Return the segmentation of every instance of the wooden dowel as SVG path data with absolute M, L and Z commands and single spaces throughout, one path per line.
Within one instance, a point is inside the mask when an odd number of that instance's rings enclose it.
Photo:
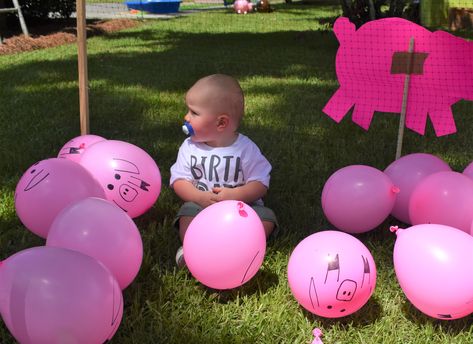
M 402 106 L 401 110 L 399 127 L 396 154 L 396 160 L 400 158 L 402 150 L 403 137 L 404 133 L 406 112 L 407 108 L 408 93 L 409 89 L 410 77 L 412 69 L 414 46 L 414 37 L 411 37 L 410 39 L 408 52 L 410 57 L 407 62 L 407 74 L 405 78 L 404 85 L 402 102 Z
M 77 0 L 76 4 L 77 22 L 77 33 L 78 55 L 78 69 L 79 89 L 80 121 L 81 135 L 85 135 L 90 133 L 89 116 L 88 86 L 87 54 L 86 29 L 86 15 L 85 0 Z

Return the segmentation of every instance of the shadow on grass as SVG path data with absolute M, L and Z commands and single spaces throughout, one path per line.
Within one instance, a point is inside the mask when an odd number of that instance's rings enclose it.
M 424 326 L 428 325 L 433 327 L 437 331 L 441 331 L 446 332 L 450 334 L 456 335 L 471 328 L 471 326 L 473 319 L 473 314 L 464 317 L 459 319 L 450 320 L 446 319 L 447 320 L 436 319 L 428 316 L 420 311 L 407 300 L 401 305 L 401 310 L 405 317 L 410 321 L 420 326 Z
M 257 294 L 263 294 L 269 289 L 278 285 L 279 279 L 277 275 L 271 271 L 260 269 L 256 275 L 249 281 L 243 285 L 233 289 L 227 290 L 218 290 L 209 288 L 202 286 L 207 297 L 215 300 L 222 304 L 226 304 L 234 301 L 238 298 L 240 298 Z

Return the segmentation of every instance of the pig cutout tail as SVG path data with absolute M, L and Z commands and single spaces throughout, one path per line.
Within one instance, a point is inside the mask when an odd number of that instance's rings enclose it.
M 356 30 L 356 26 L 354 24 L 350 22 L 348 18 L 344 17 L 340 17 L 335 21 L 333 30 L 337 38 L 341 45 L 352 40 Z

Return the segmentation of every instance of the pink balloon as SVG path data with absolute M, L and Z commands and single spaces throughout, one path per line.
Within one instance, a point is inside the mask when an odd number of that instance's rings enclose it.
M 413 191 L 409 205 L 409 216 L 413 225 L 432 223 L 437 224 L 441 224 L 457 228 L 469 233 L 471 224 L 473 219 L 473 180 L 462 174 L 457 172 L 438 172 L 424 178 Z
M 78 163 L 80 160 L 85 150 L 89 148 L 92 144 L 106 140 L 106 139 L 100 136 L 94 135 L 82 135 L 72 139 L 65 144 L 60 150 L 57 157 L 62 158 L 68 159 Z
M 334 318 L 346 316 L 359 310 L 369 299 L 374 291 L 376 283 L 376 267 L 372 255 L 363 243 L 351 235 L 337 231 L 323 231 L 308 236 L 297 245 L 290 257 L 288 265 L 288 280 L 290 288 L 295 298 L 307 311 L 323 317 Z
M 184 251 L 184 256 L 187 266 L 194 277 L 206 286 L 217 289 L 229 289 L 237 287 L 247 282 L 257 273 L 264 259 L 266 247 L 266 239 L 263 225 L 259 217 L 251 207 L 242 202 L 229 200 L 216 203 L 202 210 L 193 220 L 189 226 L 185 236 L 183 245 Z
M 239 14 L 246 14 L 247 12 L 251 12 L 253 8 L 253 6 L 252 2 L 245 0 L 236 0 L 233 5 L 235 12 Z
M 439 319 L 457 319 L 465 316 L 473 312 L 473 237 L 453 227 L 435 224 L 421 224 L 405 229 L 396 230 L 397 237 L 393 253 L 395 272 L 400 285 L 407 298 L 418 309 L 429 316 Z
M 463 174 L 464 174 L 471 178 L 472 180 L 473 178 L 473 162 L 472 162 L 464 169 Z
M 46 238 L 51 224 L 54 219 L 59 212 L 70 204 L 87 197 L 94 197 L 105 198 L 104 191 L 100 185 L 87 170 L 78 164 L 66 159 L 61 159 L 53 158 L 40 161 L 29 168 L 23 175 L 16 186 L 15 195 L 15 206 L 18 215 L 23 224 L 30 230 L 41 237 Z
M 0 267 L 0 294 L 1 298 L 0 309 L 4 322 L 17 341 L 23 344 L 46 343 L 81 343 L 100 344 L 113 337 L 121 321 L 123 310 L 123 299 L 119 285 L 105 266 L 93 258 L 71 250 L 43 246 L 29 249 L 19 252 L 5 260 Z
M 47 238 L 46 245 L 71 249 L 88 255 L 102 262 L 113 274 L 122 289 L 126 288 L 136 276 L 141 266 L 143 250 L 141 236 L 134 222 L 130 217 L 114 204 L 106 200 L 97 198 L 87 198 L 77 202 L 62 210 L 55 219 L 52 224 Z
M 405 223 L 410 224 L 409 213 L 409 203 L 412 192 L 421 180 L 427 176 L 434 173 L 444 171 L 451 171 L 450 166 L 445 162 L 439 158 L 433 155 L 422 153 L 417 153 L 404 156 L 394 161 L 386 168 L 384 172 L 401 191 L 397 196 L 394 207 L 391 213 L 392 216 Z
M 337 228 L 346 232 L 353 233 L 359 233 L 366 232 L 373 229 L 382 223 L 387 217 L 393 208 L 397 193 L 399 189 L 393 185 L 392 181 L 381 171 L 373 167 L 362 165 L 352 165 L 340 169 L 331 175 L 325 184 L 322 193 L 322 205 L 324 213 L 328 220 Z
M 84 152 L 80 164 L 90 171 L 94 177 L 98 180 L 104 189 L 108 200 L 115 203 L 131 217 L 134 218 L 144 213 L 153 206 L 159 195 L 161 188 L 161 177 L 159 168 L 149 154 L 142 149 L 132 144 L 123 141 L 108 140 L 96 143 Z

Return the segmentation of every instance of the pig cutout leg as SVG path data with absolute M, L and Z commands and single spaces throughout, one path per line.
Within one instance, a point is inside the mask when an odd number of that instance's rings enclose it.
M 410 103 L 407 109 L 405 121 L 405 126 L 421 135 L 424 135 L 427 118 L 427 111 L 428 111 L 426 107 L 416 105 L 416 103 Z
M 434 129 L 437 136 L 441 136 L 456 133 L 456 126 L 454 120 L 452 111 L 450 106 L 447 105 L 441 109 L 433 109 L 429 111 L 429 115 L 431 120 L 433 124 Z
M 354 122 L 363 128 L 363 129 L 368 130 L 374 114 L 374 109 L 368 104 L 357 103 L 355 106 L 352 117 L 353 122 Z
M 338 123 L 339 123 L 351 108 L 354 104 L 354 102 L 347 92 L 341 87 L 340 87 L 330 99 L 323 109 L 322 111 L 325 113 Z

